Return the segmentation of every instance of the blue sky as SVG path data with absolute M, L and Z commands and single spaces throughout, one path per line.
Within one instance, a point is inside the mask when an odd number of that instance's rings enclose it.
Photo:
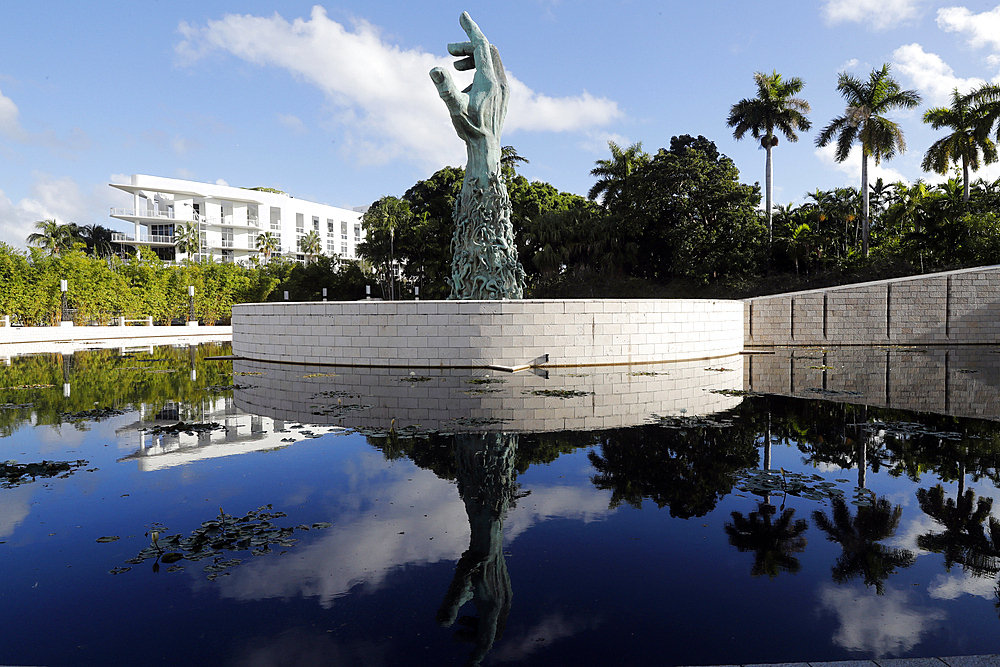
M 45 218 L 116 227 L 108 208 L 130 203 L 107 183 L 138 173 L 249 187 L 274 186 L 300 198 L 348 207 L 367 204 L 386 194 L 398 195 L 444 165 L 465 165 L 464 149 L 426 72 L 450 61 L 445 45 L 465 39 L 457 18 L 466 9 L 498 48 L 514 84 L 503 140 L 531 161 L 520 172 L 568 191 L 585 195 L 594 180 L 588 175 L 596 160 L 608 157 L 608 140 L 654 152 L 679 134 L 705 135 L 737 163 L 743 182 L 763 181 L 764 153 L 750 137 L 736 143 L 725 121 L 731 104 L 754 95 L 753 72 L 774 70 L 806 81 L 802 95 L 812 106 L 813 131 L 775 148 L 775 202 L 803 202 L 807 191 L 859 184 L 860 156 L 839 164 L 812 143 L 819 129 L 845 110 L 835 84 L 842 70 L 862 77 L 887 62 L 902 85 L 919 91 L 925 99 L 921 109 L 894 115 L 906 135 L 908 151 L 872 172 L 889 180 L 941 179 L 919 169 L 924 150 L 941 135 L 920 122 L 924 109 L 947 104 L 950 91 L 1000 79 L 1000 6 L 995 2 L 942 3 L 925 0 L 852 0 L 659 3 L 619 0 L 526 0 L 417 3 L 349 0 L 335 3 L 187 0 L 4 3 L 0 35 L 0 240 L 21 248 L 35 221 Z M 979 173 L 988 179 L 1000 178 L 1000 169 L 994 164 Z

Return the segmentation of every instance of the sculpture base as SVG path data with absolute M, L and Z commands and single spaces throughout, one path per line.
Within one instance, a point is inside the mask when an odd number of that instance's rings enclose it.
M 624 365 L 715 358 L 739 353 L 743 346 L 743 304 L 739 301 L 703 300 L 602 300 L 432 301 L 378 301 L 239 304 L 233 307 L 233 355 L 250 360 L 343 366 L 423 368 L 491 368 L 514 371 L 528 367 L 562 367 Z

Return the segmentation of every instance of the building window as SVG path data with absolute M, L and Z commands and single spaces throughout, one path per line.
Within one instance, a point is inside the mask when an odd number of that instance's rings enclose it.
M 278 207 L 270 207 L 270 226 L 271 230 L 277 231 L 281 229 L 281 209 Z
M 223 248 L 234 248 L 234 241 L 233 230 L 229 228 L 223 228 L 222 231 L 222 244 L 221 244 Z
M 335 241 L 328 239 L 326 246 L 328 255 L 329 254 L 335 254 Z
M 341 256 L 346 257 L 348 254 L 348 245 L 346 242 L 342 242 L 341 245 Z
M 327 227 L 328 235 L 334 235 L 334 221 L 331 219 L 327 219 Z
M 315 231 L 319 231 L 320 227 L 320 221 L 319 217 L 315 216 L 314 215 L 312 219 L 313 229 Z
M 248 235 L 248 249 L 252 250 L 256 249 L 257 245 L 258 234 L 255 232 L 250 232 Z
M 354 229 L 355 244 L 361 243 L 361 224 L 355 224 Z
M 300 234 L 304 233 L 304 214 L 300 213 L 296 213 L 296 232 Z
M 341 237 L 342 241 L 348 240 L 348 223 L 345 221 L 341 221 Z

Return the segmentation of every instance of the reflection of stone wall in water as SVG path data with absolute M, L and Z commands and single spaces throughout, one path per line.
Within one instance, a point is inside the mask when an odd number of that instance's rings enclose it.
M 426 369 L 416 373 L 384 368 L 333 368 L 321 366 L 269 364 L 237 359 L 232 363 L 239 387 L 234 391 L 234 403 L 240 409 L 282 420 L 360 428 L 401 428 L 417 424 L 421 429 L 478 431 L 502 428 L 508 432 L 606 429 L 647 423 L 651 415 L 700 415 L 727 410 L 738 404 L 742 398 L 718 392 L 743 388 L 744 357 L 736 355 L 710 360 L 591 369 L 587 374 L 558 369 L 539 375 L 532 372 L 508 373 L 466 369 Z
M 954 347 L 896 348 L 874 347 L 838 347 L 822 349 L 778 349 L 772 354 L 748 354 L 745 371 L 745 388 L 756 392 L 814 398 L 923 412 L 1000 420 L 1000 350 L 992 347 L 958 346 Z
M 457 434 L 455 438 L 458 490 L 465 504 L 471 528 L 470 546 L 458 562 L 455 575 L 438 612 L 438 622 L 448 628 L 454 623 L 462 606 L 472 599 L 479 614 L 478 619 L 467 619 L 468 624 L 475 627 L 465 637 L 476 645 L 469 662 L 476 665 L 484 658 L 496 639 L 502 637 L 511 604 L 512 588 L 502 550 L 502 524 L 505 514 L 513 505 L 517 488 L 514 467 L 518 435 L 498 432 L 472 434 Z

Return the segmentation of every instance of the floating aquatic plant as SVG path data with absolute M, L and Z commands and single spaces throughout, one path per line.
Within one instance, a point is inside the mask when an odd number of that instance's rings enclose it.
M 91 410 L 72 412 L 65 412 L 59 414 L 62 420 L 69 422 L 93 421 L 99 422 L 114 416 L 124 415 L 126 411 L 113 408 L 95 408 Z
M 714 419 L 707 417 L 685 416 L 662 416 L 654 414 L 650 416 L 654 424 L 665 428 L 678 429 L 684 429 L 701 427 L 718 428 L 728 428 L 734 425 L 732 419 Z
M 273 519 L 288 517 L 284 511 L 273 511 L 273 506 L 268 504 L 237 518 L 224 512 L 222 508 L 215 518 L 204 522 L 187 536 L 177 534 L 164 536 L 167 527 L 155 522 L 147 533 L 151 540 L 151 544 L 139 552 L 137 556 L 126 561 L 130 565 L 136 565 L 154 558 L 154 571 L 158 571 L 159 563 L 172 564 L 185 560 L 191 562 L 212 559 L 211 563 L 203 567 L 209 581 L 228 574 L 228 570 L 240 564 L 243 559 L 227 556 L 227 552 L 250 551 L 252 556 L 263 556 L 273 552 L 272 546 L 291 548 L 299 541 L 291 536 L 296 532 L 329 528 L 332 524 L 328 522 L 319 522 L 308 525 L 302 524 L 292 527 L 281 527 L 272 523 Z M 117 575 L 132 568 L 118 566 L 109 572 Z M 177 565 L 166 570 L 173 573 L 184 569 L 184 565 Z M 101 537 L 98 541 L 113 541 Z
M 817 501 L 846 497 L 846 491 L 838 487 L 838 484 L 848 484 L 850 480 L 844 479 L 828 480 L 817 474 L 808 475 L 803 473 L 786 471 L 782 468 L 778 470 L 748 469 L 736 474 L 736 487 L 742 492 L 760 495 L 780 494 L 795 496 Z M 865 506 L 872 504 L 872 491 L 862 487 L 853 487 L 851 504 Z
M 566 389 L 541 389 L 521 392 L 524 394 L 529 394 L 537 396 L 542 396 L 553 397 L 563 399 L 571 398 L 594 395 L 594 392 L 588 391 L 582 391 Z
M 55 477 L 66 478 L 78 469 L 88 465 L 88 461 L 84 460 L 70 461 L 49 461 L 45 460 L 35 463 L 21 464 L 13 460 L 0 463 L 0 488 L 11 488 L 23 484 L 33 482 L 38 478 L 50 478 Z
M 196 433 L 201 433 L 226 428 L 217 422 L 201 423 L 194 422 L 188 423 L 182 421 L 172 425 L 157 425 L 147 429 L 150 434 L 175 434 L 184 433 L 188 435 L 193 435 Z

